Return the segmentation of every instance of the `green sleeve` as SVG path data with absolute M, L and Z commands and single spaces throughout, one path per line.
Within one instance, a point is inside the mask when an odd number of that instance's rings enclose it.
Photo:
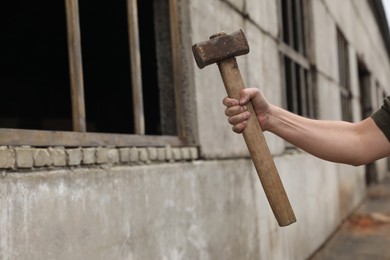
M 372 115 L 371 116 L 371 117 L 382 131 L 390 142 L 390 96 L 388 96 L 384 101 L 384 103 L 381 108 Z

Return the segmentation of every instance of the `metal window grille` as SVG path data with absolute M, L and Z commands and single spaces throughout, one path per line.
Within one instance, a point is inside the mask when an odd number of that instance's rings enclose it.
M 65 33 L 67 40 L 68 68 L 63 74 L 69 73 L 70 103 L 69 127 L 73 132 L 60 132 L 67 129 L 53 129 L 53 131 L 49 128 L 31 128 L 18 125 L 0 129 L 1 133 L 0 143 L 15 145 L 25 144 L 30 145 L 110 145 L 117 144 L 121 146 L 130 145 L 182 145 L 180 130 L 177 123 L 179 114 L 176 107 L 180 105 L 175 88 L 180 84 L 180 77 L 177 72 L 180 61 L 179 53 L 180 45 L 178 25 L 179 21 L 179 14 L 176 0 L 150 0 L 146 1 L 128 0 L 116 1 L 122 5 L 125 19 L 124 26 L 127 31 L 127 36 L 120 39 L 128 44 L 126 53 L 129 66 L 129 90 L 131 99 L 123 106 L 132 106 L 127 109 L 133 114 L 119 120 L 131 121 L 131 130 L 126 132 L 95 131 L 100 133 L 85 133 L 87 132 L 96 132 L 90 127 L 87 97 L 91 91 L 95 91 L 94 87 L 86 88 L 88 72 L 85 66 L 85 51 L 82 47 L 88 44 L 83 35 L 83 20 L 85 16 L 82 9 L 86 6 L 85 0 L 65 0 L 65 5 L 55 5 L 65 9 Z M 102 8 L 95 15 L 97 19 L 103 21 L 98 24 L 104 26 L 104 19 L 111 10 Z M 142 55 L 147 52 L 143 50 L 148 42 L 152 42 L 153 55 L 149 56 Z M 97 35 L 101 32 L 100 38 L 109 42 L 111 39 L 105 39 L 104 28 L 96 27 Z M 114 83 L 105 85 L 107 96 L 112 91 Z M 147 30 L 139 30 L 145 26 L 145 20 L 152 26 Z M 16 122 L 19 118 L 6 119 L 10 122 Z M 11 3 L 10 8 L 17 9 L 17 4 Z M 50 27 L 52 21 L 48 20 L 44 22 Z M 148 81 L 154 72 L 154 81 Z M 139 15 L 139 11 L 143 12 L 143 20 Z M 105 105 L 103 101 L 100 106 L 103 110 Z M 19 12 L 11 12 L 11 17 Z M 106 48 L 109 54 L 113 49 Z M 98 99 L 88 103 L 99 102 Z M 114 13 L 110 18 L 116 18 Z M 115 102 L 109 105 L 116 106 Z M 2 120 L 0 115 L 0 128 Z M 155 67 L 150 69 L 150 64 Z M 149 8 L 148 13 L 144 10 Z M 115 133 L 126 133 L 124 135 Z
M 285 88 L 285 98 L 286 108 L 290 111 L 303 116 L 313 117 L 317 116 L 315 103 L 316 97 L 316 91 L 314 87 L 314 82 L 312 70 L 307 56 L 308 52 L 308 47 L 310 43 L 308 33 L 308 21 L 309 13 L 308 2 L 304 0 L 279 0 L 280 10 L 279 21 L 281 26 L 280 31 L 280 40 L 279 49 L 282 58 L 281 60 L 283 72 L 283 80 Z

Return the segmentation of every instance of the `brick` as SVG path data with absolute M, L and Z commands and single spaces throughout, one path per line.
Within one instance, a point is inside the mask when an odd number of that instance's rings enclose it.
M 96 149 L 92 147 L 90 148 L 83 148 L 82 151 L 83 154 L 82 161 L 83 164 L 94 164 L 96 161 Z
M 16 156 L 16 166 L 19 168 L 32 168 L 34 160 L 33 159 L 33 149 L 28 147 L 21 147 L 23 148 L 18 148 L 15 150 Z
M 66 153 L 68 156 L 68 164 L 69 166 L 73 166 L 80 165 L 82 160 L 82 152 L 81 148 L 75 148 L 73 149 L 66 149 Z
M 35 149 L 34 152 L 33 156 L 34 160 L 34 166 L 37 167 L 50 166 L 52 162 L 51 163 L 51 158 L 48 150 L 46 149 Z
M 134 147 L 130 149 L 130 162 L 137 162 L 139 158 L 139 152 L 137 148 L 135 147 Z
M 49 148 L 48 151 L 50 155 L 52 164 L 54 166 L 66 166 L 66 161 L 67 155 L 66 157 L 65 149 L 62 147 L 56 147 L 52 148 Z
M 117 149 L 111 148 L 112 149 L 108 149 L 107 156 L 108 154 L 108 159 L 109 163 L 110 163 L 114 164 L 119 162 L 119 153 Z
M 166 159 L 166 149 L 164 148 L 157 148 L 157 160 L 160 161 L 165 161 Z
M 1 146 L 0 149 L 0 168 L 13 168 L 15 164 L 15 152 L 13 149 L 9 149 L 9 148 L 5 146 Z
M 138 148 L 139 156 L 139 160 L 143 162 L 147 162 L 149 161 L 147 149 L 145 148 Z
M 109 162 L 108 155 L 108 149 L 106 148 L 97 148 L 96 151 L 96 162 L 100 164 L 108 163 Z
M 184 147 L 180 149 L 181 151 L 182 158 L 183 160 L 187 160 L 191 159 L 190 155 L 190 151 L 188 147 Z
M 128 148 L 120 148 L 119 151 L 119 156 L 120 162 L 125 163 L 129 162 L 130 160 L 130 149 Z
M 156 159 L 157 161 L 157 148 L 153 147 L 148 147 L 147 149 L 149 160 L 155 161 Z
M 192 160 L 194 160 L 198 159 L 198 149 L 195 147 L 191 147 L 189 148 L 190 150 L 190 156 Z
M 172 161 L 173 159 L 172 149 L 170 145 L 168 145 L 165 147 L 166 154 L 165 154 L 167 162 L 168 161 Z
M 177 161 L 182 159 L 181 149 L 179 148 L 172 148 L 172 154 L 173 160 Z

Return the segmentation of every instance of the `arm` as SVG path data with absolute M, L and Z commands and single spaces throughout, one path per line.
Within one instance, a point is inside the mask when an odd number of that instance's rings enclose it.
M 309 119 L 296 115 L 269 103 L 261 94 L 257 89 L 247 89 L 242 92 L 240 101 L 227 98 L 224 99 L 224 103 L 227 107 L 225 112 L 229 117 L 229 121 L 233 126 L 234 131 L 239 133 L 246 127 L 246 120 L 249 115 L 246 111 L 245 104 L 251 100 L 258 118 L 263 130 L 272 132 L 285 140 L 315 156 L 330 161 L 355 165 L 362 165 L 380 158 L 390 155 L 390 143 L 382 132 L 370 117 L 358 123 L 352 123 L 341 121 L 330 121 Z

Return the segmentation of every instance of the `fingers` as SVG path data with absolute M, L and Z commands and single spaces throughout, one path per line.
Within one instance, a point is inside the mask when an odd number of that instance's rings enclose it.
M 245 128 L 247 124 L 247 121 L 244 121 L 238 124 L 233 126 L 232 129 L 234 132 L 239 134 L 242 133 L 242 132 Z
M 247 110 L 247 106 L 243 105 L 240 105 L 238 100 L 226 97 L 225 99 L 224 97 L 223 104 L 228 107 L 225 109 L 225 113 L 228 117 L 228 121 L 232 126 L 233 124 L 232 130 L 236 133 L 241 133 L 245 128 L 247 124 L 247 121 L 250 115 L 250 114 Z
M 248 88 L 241 91 L 239 100 L 227 97 L 223 99 L 223 103 L 226 107 L 225 112 L 226 116 L 228 116 L 228 122 L 233 125 L 232 130 L 236 133 L 240 133 L 244 130 L 247 125 L 247 121 L 250 115 L 250 114 L 247 110 L 246 104 L 251 100 L 255 98 L 261 98 L 261 94 L 257 88 Z
M 232 125 L 236 125 L 241 123 L 245 121 L 249 118 L 250 114 L 247 110 L 246 112 L 244 112 L 234 116 L 230 116 L 228 119 L 228 122 Z
M 247 106 L 240 106 L 239 105 L 235 106 L 227 107 L 225 110 L 225 115 L 228 116 L 234 116 L 244 112 L 247 111 Z
M 240 104 L 239 103 L 237 99 L 233 99 L 228 97 L 225 97 L 223 100 L 223 104 L 228 107 L 236 106 Z

